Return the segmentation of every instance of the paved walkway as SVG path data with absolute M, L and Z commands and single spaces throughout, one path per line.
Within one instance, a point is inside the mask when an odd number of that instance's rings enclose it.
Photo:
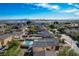
M 45 51 L 45 56 L 57 56 L 56 51 Z

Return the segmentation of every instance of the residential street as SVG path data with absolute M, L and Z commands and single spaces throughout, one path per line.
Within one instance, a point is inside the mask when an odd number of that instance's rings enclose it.
M 70 46 L 73 50 L 74 49 L 75 52 L 78 53 L 79 53 L 79 49 L 76 44 L 76 40 L 75 42 L 71 37 L 64 34 L 61 34 L 62 38 L 66 39 L 65 40 L 65 42 L 67 42 Z M 47 30 L 50 34 L 54 36 L 53 32 Z
M 61 34 L 62 38 L 66 39 L 65 40 L 65 42 L 67 42 L 70 46 L 73 50 L 74 49 L 75 52 L 79 53 L 79 48 L 77 46 L 75 41 L 70 37 L 64 34 Z

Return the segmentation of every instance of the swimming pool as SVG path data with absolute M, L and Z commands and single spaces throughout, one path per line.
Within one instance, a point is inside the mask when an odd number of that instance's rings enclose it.
M 33 44 L 33 41 L 24 41 L 22 45 L 25 46 L 29 46 Z

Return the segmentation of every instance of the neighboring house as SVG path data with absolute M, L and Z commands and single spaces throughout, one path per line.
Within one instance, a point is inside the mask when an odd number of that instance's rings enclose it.
M 73 23 L 69 25 L 72 27 L 78 27 L 79 25 L 77 23 Z
M 39 37 L 46 38 L 50 38 L 51 36 L 51 35 L 48 31 L 44 30 L 41 30 L 35 34 L 31 34 L 30 37 Z
M 66 27 L 73 28 L 78 28 L 79 26 L 79 24 L 77 23 L 69 23 L 71 24 L 66 24 Z
M 13 38 L 14 37 L 10 34 L 3 34 L 5 35 L 0 35 L 0 45 L 7 45 L 8 41 L 11 41 Z
M 14 31 L 13 36 L 15 39 L 20 39 L 20 38 L 22 34 L 22 32 L 15 32 Z
M 14 38 L 17 39 L 22 40 L 26 38 L 22 38 L 24 37 L 22 36 L 26 34 L 22 32 L 14 32 L 13 35 Z
M 71 29 L 65 29 L 64 32 L 68 35 L 72 36 L 73 37 L 76 35 L 74 34 L 79 32 L 79 29 L 75 29 L 73 28 Z
M 27 32 L 29 29 L 27 27 L 23 27 L 25 28 L 22 28 L 22 32 Z
M 54 52 L 59 50 L 59 41 L 56 39 L 52 39 L 48 38 L 50 39 L 43 39 L 37 40 L 33 42 L 33 55 L 36 56 L 45 56 L 48 55 L 46 56 L 51 55 L 55 55 L 55 53 Z M 50 54 L 50 52 L 51 52 L 51 53 Z

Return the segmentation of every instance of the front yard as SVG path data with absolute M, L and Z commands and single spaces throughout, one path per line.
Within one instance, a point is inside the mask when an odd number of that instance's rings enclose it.
M 1 56 L 18 56 L 18 54 L 19 54 L 21 50 L 19 46 L 20 44 L 20 42 L 16 40 L 11 40 L 13 41 L 9 42 L 8 43 L 9 48 L 6 50 L 0 53 Z

